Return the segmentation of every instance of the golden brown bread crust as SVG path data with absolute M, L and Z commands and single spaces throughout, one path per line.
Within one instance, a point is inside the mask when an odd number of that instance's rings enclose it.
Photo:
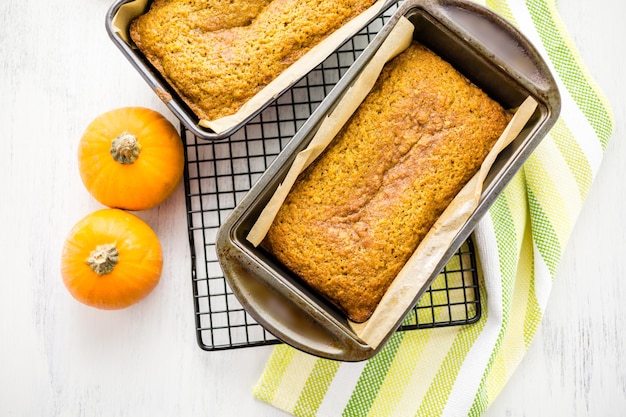
M 133 21 L 130 28 L 131 38 L 150 62 L 173 87 L 181 97 L 200 119 L 212 120 L 235 113 L 248 100 L 294 62 L 331 33 L 368 8 L 376 0 L 156 0 L 151 6 L 150 10 Z
M 407 50 L 386 65 L 372 91 L 326 150 L 299 178 L 277 215 L 263 244 L 283 264 L 340 308 L 354 322 L 363 322 L 370 316 L 390 284 L 439 216 L 466 182 L 474 175 L 510 119 L 506 111 L 444 61 L 423 46 L 413 43 Z

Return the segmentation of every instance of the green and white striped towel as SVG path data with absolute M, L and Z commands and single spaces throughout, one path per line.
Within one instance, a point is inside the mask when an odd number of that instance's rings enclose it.
M 256 397 L 297 416 L 476 416 L 482 414 L 498 395 L 526 352 L 539 327 L 561 256 L 571 231 L 599 167 L 613 128 L 611 109 L 588 73 L 559 16 L 555 0 L 487 0 L 485 5 L 509 20 L 521 30 L 540 51 L 551 67 L 561 89 L 562 107 L 560 119 L 473 232 L 482 270 L 481 277 L 483 314 L 478 322 L 472 325 L 395 333 L 381 352 L 368 361 L 357 363 L 343 363 L 316 358 L 283 345 L 275 348 L 254 391 Z

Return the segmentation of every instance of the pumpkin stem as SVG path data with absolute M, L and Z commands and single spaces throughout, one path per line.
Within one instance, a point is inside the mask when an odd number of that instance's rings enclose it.
M 122 164 L 133 164 L 138 157 L 141 150 L 141 145 L 133 134 L 126 132 L 122 132 L 119 136 L 114 139 L 111 144 L 110 152 L 113 158 L 118 162 Z
M 119 253 L 114 243 L 110 243 L 97 246 L 90 254 L 86 262 L 93 271 L 100 276 L 106 274 L 111 273 L 119 260 Z

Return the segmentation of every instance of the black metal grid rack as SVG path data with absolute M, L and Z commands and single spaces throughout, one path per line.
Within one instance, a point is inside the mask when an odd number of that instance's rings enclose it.
M 297 84 L 283 94 L 257 117 L 230 137 L 219 141 L 208 141 L 198 138 L 181 126 L 187 161 L 184 178 L 191 254 L 194 303 L 198 344 L 205 350 L 217 350 L 280 343 L 277 339 L 259 325 L 243 308 L 230 289 L 218 263 L 215 247 L 215 238 L 220 225 L 341 77 L 379 30 L 393 11 L 393 7 L 339 49 Z M 401 330 L 468 324 L 478 320 L 481 311 L 475 254 L 472 241 L 464 243 L 403 323 Z

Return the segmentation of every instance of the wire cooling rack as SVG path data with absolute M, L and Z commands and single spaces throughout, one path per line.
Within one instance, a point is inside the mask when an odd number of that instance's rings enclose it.
M 347 42 L 297 84 L 283 94 L 258 116 L 230 137 L 219 141 L 208 141 L 198 138 L 181 125 L 187 161 L 184 177 L 188 218 L 189 239 L 192 258 L 192 274 L 196 329 L 198 344 L 203 350 L 218 350 L 281 343 L 257 323 L 243 308 L 230 289 L 217 260 L 215 242 L 218 228 L 251 187 L 373 38 L 393 11 L 393 7 L 382 16 L 373 21 L 368 27 Z M 470 239 L 463 244 L 402 324 L 399 330 L 403 331 L 424 328 L 468 324 L 480 319 L 481 309 L 474 248 Z

